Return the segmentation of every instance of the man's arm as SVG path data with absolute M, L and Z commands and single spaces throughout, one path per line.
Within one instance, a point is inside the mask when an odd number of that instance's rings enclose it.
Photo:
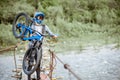
M 54 35 L 50 29 L 49 29 L 47 25 L 45 25 L 45 30 L 50 36 L 54 36 Z

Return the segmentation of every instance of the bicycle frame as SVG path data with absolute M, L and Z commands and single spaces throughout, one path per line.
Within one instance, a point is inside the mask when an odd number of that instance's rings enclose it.
M 32 40 L 36 40 L 41 41 L 43 39 L 43 35 L 37 31 L 34 30 L 29 27 L 31 26 L 25 26 L 24 24 L 18 23 L 17 26 L 18 28 L 22 27 L 22 31 L 26 30 L 24 31 L 26 32 L 24 32 L 22 40 L 26 40 L 24 41 L 28 40 L 31 41 Z M 30 34 L 34 33 L 34 31 L 36 35 L 32 35 L 31 37 L 26 37 L 28 33 Z M 20 34 L 21 34 L 21 33 L 20 32 Z

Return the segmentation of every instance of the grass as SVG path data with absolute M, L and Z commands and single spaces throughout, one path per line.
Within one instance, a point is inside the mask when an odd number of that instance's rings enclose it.
M 0 48 L 9 46 L 15 44 L 17 41 L 13 35 L 12 30 L 12 25 L 8 24 L 9 25 L 1 24 L 0 25 Z
M 80 51 L 84 49 L 85 47 L 90 46 L 99 46 L 111 44 L 117 44 L 117 47 L 119 47 L 120 41 L 119 42 L 120 37 L 116 35 L 118 35 L 119 34 L 114 34 L 111 36 L 112 33 L 110 33 L 115 31 L 115 29 L 114 28 L 110 28 L 110 26 L 108 25 L 104 26 L 96 25 L 98 24 L 93 24 L 91 23 L 87 24 L 76 22 L 70 23 L 65 21 L 61 21 L 60 23 L 59 21 L 58 27 L 54 26 L 50 27 L 54 33 L 58 33 L 59 35 L 57 41 L 57 43 L 53 43 L 54 41 L 53 39 L 52 45 L 54 45 L 54 46 L 50 48 L 54 49 L 57 52 L 71 51 L 74 50 Z M 19 39 L 15 39 L 12 33 L 12 25 L 8 24 L 9 25 L 1 24 L 0 26 L 1 30 L 0 34 L 1 48 L 11 46 L 9 45 L 13 45 L 15 44 L 19 41 L 20 41 Z M 25 42 L 22 44 L 26 44 L 29 42 Z M 18 49 L 20 50 L 23 48 Z M 1 27 L 5 26 L 4 27 L 4 28 Z M 25 46 L 22 47 L 25 48 Z M 59 25 L 60 24 L 62 25 Z
M 107 34 L 109 33 L 99 33 L 93 32 L 95 33 L 91 33 L 87 34 L 88 33 L 84 34 L 81 34 L 81 36 L 77 38 L 71 37 L 73 38 L 62 39 L 59 41 L 57 42 L 59 43 L 55 43 L 55 47 L 52 48 L 57 52 L 72 51 L 81 51 L 85 49 L 86 47 L 91 46 L 98 47 L 111 44 L 116 44 L 118 49 L 119 46 L 118 45 L 120 42 L 116 42 L 119 40 L 115 37 L 109 37 Z

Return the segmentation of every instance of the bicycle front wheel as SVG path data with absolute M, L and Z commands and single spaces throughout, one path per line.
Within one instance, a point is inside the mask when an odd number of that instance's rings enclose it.
M 13 35 L 17 38 L 22 38 L 23 37 L 25 32 L 25 28 L 21 27 L 24 26 L 28 26 L 28 19 L 29 19 L 27 14 L 23 13 L 18 13 L 20 14 L 17 14 L 13 22 L 12 31 L 13 31 Z
M 23 64 L 22 67 L 23 65 L 23 70 L 25 74 L 30 75 L 34 72 L 35 72 L 38 67 L 38 66 L 40 63 L 42 55 L 42 51 L 41 53 L 42 49 L 38 50 L 37 48 L 31 48 L 29 49 L 28 49 L 24 56 L 23 60 Z

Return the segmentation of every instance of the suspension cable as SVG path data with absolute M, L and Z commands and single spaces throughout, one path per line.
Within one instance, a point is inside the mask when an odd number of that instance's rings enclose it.
M 65 69 L 67 69 L 70 73 L 68 74 L 72 73 L 74 76 L 75 78 L 76 76 L 77 80 L 81 80 L 81 79 L 70 67 L 70 65 L 64 63 L 59 57 L 54 54 L 54 50 L 53 52 L 49 47 L 49 50 L 47 51 L 49 51 L 51 56 L 53 56 L 51 57 L 55 59 L 55 60 L 58 59 L 58 61 L 61 61 L 59 62 L 63 64 Z M 51 69 L 51 65 L 50 66 L 50 70 L 51 70 L 50 73 L 50 75 L 53 71 L 53 63 L 53 59 L 51 59 L 52 61 L 51 63 L 52 63 L 52 69 Z M 52 75 L 51 75 L 49 76 L 51 80 L 53 79 L 51 79 Z M 44 38 L 44 42 L 47 43 L 47 42 Z M 48 46 L 48 45 L 47 44 L 47 46 Z
M 81 80 L 81 78 L 73 71 L 72 70 L 70 67 L 70 65 L 64 63 L 59 57 L 54 54 L 54 52 L 49 49 L 49 52 L 55 56 L 64 66 L 64 68 L 68 70 L 70 72 L 79 80 Z

